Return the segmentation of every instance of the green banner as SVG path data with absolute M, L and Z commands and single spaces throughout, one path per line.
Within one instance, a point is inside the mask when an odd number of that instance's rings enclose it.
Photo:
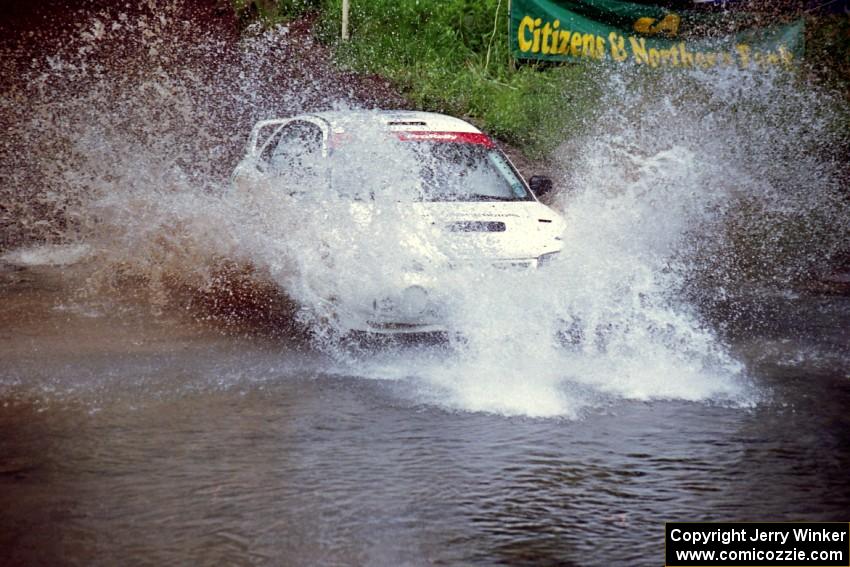
M 731 6 L 719 11 L 697 2 L 678 10 L 656 4 L 609 0 L 512 0 L 510 11 L 510 39 L 513 56 L 518 59 L 533 59 L 555 61 L 595 60 L 637 64 L 653 68 L 709 68 L 719 66 L 734 66 L 749 68 L 790 67 L 803 53 L 804 21 L 799 19 L 777 23 L 775 16 L 738 11 Z

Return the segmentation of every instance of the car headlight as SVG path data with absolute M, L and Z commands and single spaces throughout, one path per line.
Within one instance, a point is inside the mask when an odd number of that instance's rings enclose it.
M 555 252 L 547 253 L 542 255 L 538 257 L 538 267 L 541 267 L 550 263 L 560 254 L 560 250 Z

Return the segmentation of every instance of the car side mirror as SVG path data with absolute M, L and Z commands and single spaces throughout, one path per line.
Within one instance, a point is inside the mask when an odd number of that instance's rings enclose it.
M 529 187 L 536 197 L 541 197 L 551 192 L 553 188 L 553 181 L 548 177 L 535 175 L 530 178 L 529 183 Z

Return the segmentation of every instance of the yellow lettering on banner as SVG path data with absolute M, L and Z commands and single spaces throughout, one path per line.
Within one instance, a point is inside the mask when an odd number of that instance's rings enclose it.
M 663 33 L 671 37 L 677 35 L 681 19 L 677 14 L 670 13 L 665 16 L 658 25 L 652 28 L 652 32 L 656 34 Z
M 583 38 L 581 34 L 575 32 L 572 34 L 570 54 L 574 57 L 580 57 L 581 51 L 583 44 Z
M 552 32 L 550 24 L 547 22 L 542 29 L 542 45 L 541 52 L 544 54 L 548 54 L 550 50 L 549 47 L 549 40 L 551 36 Z
M 571 35 L 571 31 L 560 31 L 560 41 L 557 52 L 559 54 L 567 54 L 569 47 L 569 40 Z
M 659 65 L 661 57 L 658 49 L 654 48 L 650 48 L 648 51 L 648 60 L 651 67 L 655 68 Z
M 549 49 L 549 53 L 553 54 L 557 54 L 558 41 L 559 33 L 558 29 L 560 25 L 560 20 L 555 20 L 552 25 L 551 45 L 550 45 Z
M 712 52 L 701 52 L 697 62 L 698 66 L 705 68 L 709 68 L 713 67 L 716 61 L 716 53 Z
M 625 48 L 625 41 L 623 37 L 614 32 L 609 32 L 609 43 L 611 47 L 610 52 L 613 59 L 618 62 L 622 62 L 626 60 L 628 56 L 628 54 Z
M 530 16 L 526 16 L 521 19 L 520 24 L 519 23 L 517 36 L 519 47 L 522 52 L 527 52 L 531 50 L 533 44 L 532 39 L 527 38 L 526 32 L 534 28 L 534 21 Z
M 582 56 L 595 58 L 596 56 L 595 50 L 596 42 L 596 36 L 593 34 L 584 34 L 583 39 Z
M 646 49 L 645 39 L 641 38 L 639 40 L 629 35 L 629 40 L 631 45 L 632 55 L 634 59 L 637 63 L 644 64 L 649 63 L 649 56 Z
M 665 15 L 663 19 L 657 24 L 655 19 L 650 17 L 642 17 L 635 21 L 632 28 L 637 32 L 642 34 L 651 35 L 664 34 L 672 37 L 677 35 L 681 20 L 680 16 L 674 13 L 670 13 Z
M 534 24 L 535 28 L 533 32 L 533 41 L 532 52 L 537 53 L 540 49 L 540 31 L 539 27 L 542 23 L 542 18 L 538 18 L 534 20 Z
M 792 53 L 784 46 L 779 46 L 778 51 L 779 51 L 779 55 L 783 63 L 786 67 L 790 67 L 792 63 L 793 57 Z
M 636 32 L 644 34 L 651 34 L 651 27 L 655 20 L 654 18 L 646 17 L 642 17 L 634 22 L 633 28 Z
M 740 58 L 742 67 L 748 67 L 750 62 L 751 49 L 748 45 L 741 44 L 736 45 L 736 50 Z
M 680 57 L 682 66 L 688 67 L 692 67 L 694 64 L 694 57 L 692 53 L 688 51 L 686 47 L 684 41 L 679 44 Z
M 672 47 L 669 49 L 659 49 L 658 53 L 661 57 L 661 65 L 671 65 L 675 67 L 679 67 L 679 51 L 676 47 Z
M 774 49 L 762 50 L 747 44 L 736 44 L 733 48 L 714 51 L 690 51 L 683 40 L 664 48 L 648 46 L 645 38 L 628 35 L 621 35 L 613 31 L 608 34 L 607 38 L 590 33 L 582 33 L 561 28 L 561 20 L 547 21 L 527 15 L 521 19 L 517 28 L 517 42 L 519 50 L 524 53 L 541 53 L 545 55 L 560 55 L 578 58 L 604 60 L 609 53 L 613 60 L 620 63 L 627 61 L 631 57 L 636 64 L 647 65 L 653 68 L 666 67 L 707 68 L 738 65 L 743 68 L 753 67 L 764 68 L 780 66 L 791 67 L 796 56 L 783 44 Z M 635 29 L 652 34 L 664 32 L 672 34 L 678 31 L 679 15 L 669 14 L 657 24 L 650 18 L 642 18 L 635 23 Z

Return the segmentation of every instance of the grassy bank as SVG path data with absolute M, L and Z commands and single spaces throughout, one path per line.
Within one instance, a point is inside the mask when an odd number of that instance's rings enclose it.
M 322 42 L 334 46 L 337 63 L 358 72 L 380 75 L 393 81 L 416 108 L 447 113 L 468 118 L 492 134 L 520 148 L 531 158 L 542 158 L 557 146 L 555 141 L 579 134 L 592 120 L 601 89 L 602 73 L 586 64 L 515 64 L 510 57 L 508 45 L 508 0 L 351 0 L 350 28 L 353 38 L 348 42 L 338 41 L 342 0 L 232 0 L 244 19 L 260 19 L 271 25 L 314 12 L 318 17 L 316 30 Z M 850 82 L 850 21 L 846 16 L 808 15 L 807 60 L 814 74 L 847 93 Z

